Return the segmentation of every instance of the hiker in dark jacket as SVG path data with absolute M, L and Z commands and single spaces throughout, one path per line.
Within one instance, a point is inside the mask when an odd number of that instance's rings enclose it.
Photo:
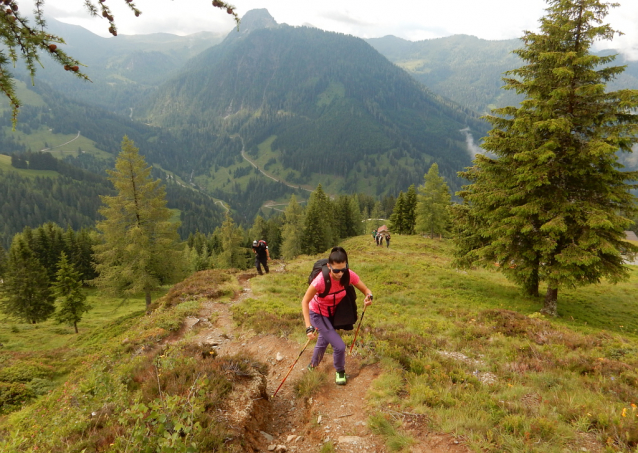
M 346 385 L 345 364 L 345 351 L 346 347 L 344 342 L 334 328 L 331 319 L 338 304 L 342 302 L 346 294 L 346 290 L 340 281 L 348 271 L 350 284 L 359 290 L 365 295 L 364 304 L 368 307 L 372 302 L 372 294 L 356 273 L 348 268 L 348 260 L 346 251 L 341 247 L 333 247 L 328 259 L 328 265 L 330 280 L 330 292 L 324 297 L 318 297 L 324 291 L 326 285 L 322 273 L 318 274 L 309 286 L 302 300 L 302 308 L 307 336 L 312 339 L 316 337 L 316 330 L 319 331 L 316 345 L 308 369 L 312 370 L 320 364 L 329 343 L 333 349 L 333 363 L 336 370 L 336 385 Z
M 390 234 L 388 233 L 386 233 L 385 237 L 387 248 L 389 248 L 390 238 Z
M 254 240 L 252 248 L 255 255 L 255 265 L 259 275 L 263 275 L 261 268 L 262 264 L 266 273 L 269 273 L 268 260 L 270 259 L 268 247 L 265 241 L 261 240 L 260 241 Z

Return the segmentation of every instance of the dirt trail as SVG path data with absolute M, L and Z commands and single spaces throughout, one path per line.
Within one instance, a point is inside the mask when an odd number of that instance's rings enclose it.
M 383 438 L 372 433 L 366 423 L 371 412 L 366 403 L 366 395 L 372 381 L 382 372 L 377 365 L 363 365 L 357 357 L 347 357 L 347 370 L 348 382 L 346 386 L 335 386 L 331 354 L 327 354 L 318 369 L 328 374 L 327 383 L 308 401 L 294 396 L 294 382 L 300 378 L 310 358 L 314 342 L 309 345 L 275 398 L 271 397 L 301 350 L 302 345 L 273 335 L 256 335 L 251 331 L 239 331 L 233 322 L 230 306 L 251 297 L 250 279 L 258 275 L 253 273 L 238 276 L 244 291 L 230 304 L 204 302 L 198 318 L 188 318 L 184 330 L 195 329 L 191 341 L 213 348 L 219 356 L 236 354 L 240 352 L 251 353 L 262 362 L 269 364 L 269 371 L 265 382 L 253 379 L 234 391 L 224 415 L 238 437 L 244 440 L 243 451 L 317 453 L 325 442 L 332 441 L 335 452 L 388 452 Z M 411 450 L 415 452 L 450 453 L 465 453 L 470 451 L 448 435 L 430 435 L 425 428 L 425 419 L 397 413 L 418 443 Z M 274 271 L 283 273 L 283 267 Z

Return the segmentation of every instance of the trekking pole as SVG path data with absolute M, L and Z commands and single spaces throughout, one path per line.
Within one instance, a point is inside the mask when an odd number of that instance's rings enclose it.
M 364 308 L 359 323 L 355 332 L 355 336 L 354 337 L 353 342 L 350 349 L 349 354 L 352 354 L 352 351 L 356 342 L 357 335 L 367 308 L 367 305 L 364 305 Z
M 308 338 L 308 339 L 302 350 L 300 352 L 297 358 L 291 366 L 288 372 L 282 381 L 277 389 L 272 396 L 272 398 L 274 398 L 284 383 L 294 367 L 297 362 L 307 347 L 311 340 L 311 338 Z

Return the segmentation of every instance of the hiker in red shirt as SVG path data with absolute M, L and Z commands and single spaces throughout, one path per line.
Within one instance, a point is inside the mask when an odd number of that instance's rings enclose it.
M 310 364 L 307 369 L 313 370 L 320 363 L 329 343 L 333 348 L 333 361 L 336 372 L 336 384 L 341 385 L 346 385 L 345 364 L 345 344 L 333 326 L 334 315 L 336 307 L 343 301 L 347 292 L 341 280 L 345 280 L 347 286 L 352 285 L 366 295 L 363 303 L 367 306 L 372 304 L 372 294 L 356 273 L 348 268 L 348 260 L 346 251 L 341 247 L 334 247 L 329 256 L 327 266 L 329 270 L 330 285 L 329 292 L 323 298 L 319 295 L 324 293 L 326 284 L 322 272 L 317 275 L 309 286 L 302 300 L 302 308 L 305 324 L 307 326 L 306 333 L 309 338 L 316 338 L 316 330 L 320 331 Z

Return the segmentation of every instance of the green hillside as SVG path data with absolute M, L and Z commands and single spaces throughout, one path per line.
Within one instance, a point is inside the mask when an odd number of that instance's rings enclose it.
M 448 37 L 413 42 L 392 36 L 365 40 L 388 59 L 411 74 L 414 78 L 433 91 L 477 112 L 489 113 L 489 109 L 517 104 L 522 100 L 515 93 L 502 90 L 504 72 L 522 66 L 520 59 L 511 52 L 523 45 L 519 39 L 503 40 L 486 40 L 467 35 L 456 35 Z M 609 88 L 613 90 L 624 88 L 638 88 L 638 63 L 619 57 L 616 63 L 628 65 L 626 72 L 620 75 L 617 80 L 610 83 Z M 608 54 L 614 52 L 606 51 L 601 53 Z
M 319 182 L 338 191 L 361 191 L 378 195 L 398 192 L 413 183 L 419 183 L 432 162 L 437 161 L 442 172 L 457 186 L 456 171 L 471 163 L 462 129 L 469 127 L 478 137 L 485 132 L 485 126 L 472 112 L 440 98 L 425 89 L 360 39 L 307 27 L 271 26 L 264 28 L 252 26 L 253 22 L 263 22 L 270 17 L 265 10 L 249 12 L 242 22 L 248 28 L 239 34 L 231 33 L 224 42 L 200 54 L 188 63 L 183 73 L 161 87 L 152 97 L 144 110 L 136 111 L 133 115 L 153 124 L 168 128 L 179 137 L 199 131 L 224 132 L 242 137 L 249 157 L 266 163 L 283 180 L 294 185 L 313 185 Z M 210 163 L 228 167 L 223 155 Z M 196 174 L 206 174 L 209 167 L 196 169 Z
M 159 33 L 144 35 L 119 35 L 115 37 L 106 38 L 96 35 L 80 26 L 64 23 L 48 17 L 47 24 L 49 31 L 53 34 L 64 37 L 66 43 L 61 45 L 63 49 L 86 66 L 83 70 L 91 80 L 91 83 L 80 81 L 61 68 L 44 54 L 42 61 L 44 66 L 38 70 L 36 84 L 44 83 L 53 86 L 70 99 L 90 104 L 123 114 L 130 115 L 138 102 L 150 91 L 179 71 L 186 61 L 204 50 L 221 42 L 227 32 L 203 32 L 185 36 L 179 36 L 166 33 Z
M 429 445 L 428 436 L 446 436 L 457 452 L 631 452 L 638 444 L 635 402 L 638 398 L 638 314 L 635 303 L 638 269 L 633 265 L 628 282 L 613 285 L 606 283 L 566 291 L 559 302 L 559 319 L 549 319 L 539 315 L 540 301 L 526 298 L 500 274 L 486 270 L 460 271 L 452 268 L 449 242 L 395 234 L 390 249 L 375 247 L 368 235 L 346 240 L 351 266 L 376 296 L 367 310 L 353 355 L 347 356 L 348 385 L 340 389 L 327 379 L 332 359 L 327 355 L 321 368 L 310 373 L 300 373 L 310 354 L 306 351 L 278 399 L 255 395 L 263 404 L 247 426 L 231 426 L 225 402 L 259 375 L 267 377 L 269 391 L 275 389 L 305 341 L 299 303 L 306 287 L 307 274 L 318 256 L 304 256 L 285 264 L 285 270 L 257 278 L 227 271 L 207 271 L 195 274 L 171 289 L 150 317 L 135 309 L 142 301 L 133 300 L 130 307 L 116 310 L 115 301 L 103 300 L 108 309 L 87 317 L 86 330 L 77 337 L 45 323 L 39 328 L 0 321 L 0 342 L 7 344 L 0 357 L 5 367 L 0 376 L 0 401 L 8 415 L 0 416 L 0 448 L 4 451 L 100 451 L 118 451 L 143 443 L 181 445 L 181 439 L 189 439 L 198 451 L 234 451 L 236 444 L 269 446 L 259 430 L 279 419 L 296 423 L 295 444 L 334 452 L 336 439 L 329 439 L 341 419 L 317 418 L 328 409 L 314 405 L 311 397 L 325 407 L 342 404 L 341 415 L 368 417 L 362 429 L 343 420 L 350 435 L 377 436 L 387 444 L 375 451 L 409 451 L 410 447 Z M 208 307 L 214 325 L 230 305 L 235 325 L 229 323 L 232 352 L 216 355 L 199 343 L 211 330 L 201 324 L 182 336 L 181 321 Z M 266 352 L 267 344 L 288 355 L 281 364 Z M 270 431 L 284 443 L 291 427 L 284 426 L 281 432 Z M 358 393 L 363 397 L 344 400 L 342 390 Z M 353 332 L 342 332 L 346 344 L 351 345 Z M 21 397 L 28 403 L 16 412 Z M 248 287 L 251 297 L 238 297 Z M 237 438 L 244 428 L 249 436 Z

